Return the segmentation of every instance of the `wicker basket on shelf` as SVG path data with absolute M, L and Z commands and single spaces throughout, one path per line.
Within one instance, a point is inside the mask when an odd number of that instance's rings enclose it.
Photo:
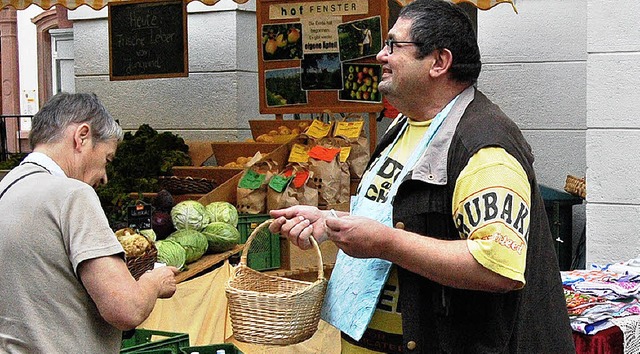
M 584 199 L 586 198 L 586 182 L 585 178 L 581 178 L 571 175 L 567 175 L 566 181 L 564 189 L 567 192 L 573 195 L 578 196 Z
M 174 176 L 159 176 L 159 181 L 160 189 L 164 189 L 171 193 L 176 195 L 185 194 L 205 194 L 211 192 L 216 186 L 216 182 L 205 178 L 182 177 Z
M 270 234 L 259 231 L 263 228 L 269 226 L 271 219 L 259 225 L 251 234 L 247 240 L 241 256 L 240 263 L 234 268 L 226 286 L 226 294 L 228 301 L 234 338 L 243 342 L 273 345 L 288 345 L 298 343 L 310 338 L 317 330 L 320 317 L 320 311 L 326 290 L 327 281 L 324 277 L 322 258 L 318 244 L 312 238 L 312 242 L 318 261 L 318 279 L 314 282 L 302 281 L 264 274 L 252 269 L 247 266 L 247 256 L 256 235 Z
M 128 268 L 133 277 L 138 280 L 140 276 L 149 270 L 152 270 L 157 259 L 157 249 L 152 241 L 151 245 L 142 255 L 134 257 L 126 257 L 126 263 Z

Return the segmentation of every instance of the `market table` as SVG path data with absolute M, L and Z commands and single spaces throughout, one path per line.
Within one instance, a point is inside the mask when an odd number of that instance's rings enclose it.
M 322 320 L 319 325 L 319 330 L 308 340 L 298 344 L 284 347 L 280 346 L 255 345 L 234 341 L 225 291 L 225 284 L 231 274 L 233 268 L 226 259 L 215 268 L 205 273 L 200 273 L 178 283 L 176 292 L 172 298 L 166 299 L 158 299 L 152 313 L 138 328 L 164 331 L 178 333 L 189 333 L 190 346 L 196 346 L 232 342 L 245 353 L 276 353 L 281 354 L 313 353 L 340 354 L 340 332 Z M 207 263 L 215 261 L 210 258 Z
M 573 331 L 573 337 L 577 354 L 621 354 L 624 352 L 623 343 L 623 332 L 616 326 L 614 326 L 599 332 L 594 335 L 588 335 Z

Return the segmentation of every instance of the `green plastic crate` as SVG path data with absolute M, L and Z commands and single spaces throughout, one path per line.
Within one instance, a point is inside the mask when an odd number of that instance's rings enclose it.
M 202 346 L 198 346 L 181 348 L 182 353 L 185 354 L 199 353 L 200 354 L 217 354 L 217 350 L 223 349 L 225 352 L 225 354 L 243 354 L 243 352 L 238 349 L 235 345 L 228 343 L 222 344 L 217 344 Z
M 179 333 L 154 330 L 140 329 L 136 329 L 132 337 L 128 339 L 123 339 L 120 353 L 130 353 L 128 354 L 150 353 L 151 350 L 156 350 L 151 353 L 162 354 L 165 354 L 168 349 L 171 354 L 180 354 L 180 348 L 189 346 L 189 335 L 185 333 Z M 165 352 L 157 352 L 157 350 L 165 350 Z
M 280 268 L 280 238 L 278 234 L 273 234 L 266 228 L 261 231 L 265 234 L 256 235 L 250 246 L 247 257 L 247 266 L 258 271 L 274 269 Z M 253 231 L 263 222 L 271 217 L 267 214 L 239 214 L 237 227 L 240 233 L 240 243 L 245 243 Z

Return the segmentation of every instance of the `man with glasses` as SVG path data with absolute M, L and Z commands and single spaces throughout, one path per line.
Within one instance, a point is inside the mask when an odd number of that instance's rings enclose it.
M 337 214 L 301 206 L 270 212 L 275 219 L 270 229 L 284 235 L 303 249 L 310 248 L 308 237 L 331 240 L 341 249 L 330 282 L 325 303 L 336 309 L 341 304 L 331 296 L 338 294 L 355 309 L 354 318 L 368 310 L 363 292 L 374 292 L 379 299 L 364 333 L 355 338 L 343 333 L 342 353 L 379 353 L 402 352 L 437 353 L 575 353 L 557 261 L 542 198 L 536 180 L 531 149 L 518 128 L 503 112 L 475 87 L 481 68 L 480 54 L 474 30 L 468 17 L 456 5 L 440 0 L 416 0 L 403 8 L 377 58 L 382 64 L 382 77 L 377 88 L 401 113 L 380 141 L 351 205 L 351 212 Z M 376 290 L 368 288 L 348 289 L 350 283 L 356 283 L 378 269 L 385 269 L 385 283 Z M 365 260 L 377 266 L 358 268 L 358 260 Z M 344 333 L 352 330 L 337 320 L 336 324 Z M 355 271 L 343 270 L 348 263 Z

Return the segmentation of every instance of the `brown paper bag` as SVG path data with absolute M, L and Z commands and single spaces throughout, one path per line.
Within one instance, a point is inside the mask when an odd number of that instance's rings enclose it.
M 259 161 L 246 168 L 238 184 L 237 191 L 237 201 L 236 206 L 239 213 L 256 214 L 266 213 L 267 186 L 273 175 L 277 173 L 277 162 L 270 160 Z
M 364 130 L 364 117 L 356 114 L 349 114 L 344 117 L 337 115 L 334 131 L 334 136 L 346 138 L 350 143 L 351 149 L 347 161 L 349 165 L 349 170 L 352 178 L 361 178 L 367 166 L 370 156 L 370 146 Z
M 313 174 L 313 180 L 318 190 L 318 204 L 323 206 L 340 203 L 345 199 L 343 186 L 344 170 L 341 166 L 339 159 L 340 157 L 340 147 L 332 138 L 326 138 L 319 141 L 316 146 L 312 147 L 309 151 L 309 169 Z M 347 191 L 347 199 L 349 194 Z
M 267 192 L 267 210 L 280 209 L 296 205 L 305 205 L 318 206 L 318 191 L 311 177 L 312 173 L 309 171 L 308 167 L 297 163 L 293 163 L 285 167 L 282 172 L 272 177 Z

